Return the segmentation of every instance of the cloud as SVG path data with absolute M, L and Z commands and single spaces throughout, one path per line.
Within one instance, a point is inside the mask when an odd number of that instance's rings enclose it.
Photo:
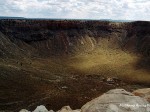
M 85 19 L 114 19 L 141 20 L 150 20 L 150 1 L 148 0 L 99 0 L 0 0 L 0 15 L 3 16 L 17 16 L 42 18 L 66 18 Z

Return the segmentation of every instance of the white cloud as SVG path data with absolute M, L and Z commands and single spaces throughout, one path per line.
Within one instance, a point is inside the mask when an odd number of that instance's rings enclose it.
M 121 19 L 140 20 L 150 20 L 150 1 L 148 0 L 0 0 L 0 15 L 3 16 L 14 16 L 33 17 L 38 17 L 43 18 L 41 17 L 52 18 L 68 18 L 97 19 Z

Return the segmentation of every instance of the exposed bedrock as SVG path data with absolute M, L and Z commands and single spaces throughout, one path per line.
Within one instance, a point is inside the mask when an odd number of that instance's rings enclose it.
M 26 54 L 33 55 L 47 56 L 65 54 L 72 54 L 77 53 L 88 52 L 93 50 L 99 47 L 116 49 L 127 50 L 131 51 L 132 52 L 138 52 L 144 55 L 145 56 L 149 56 L 150 52 L 150 22 L 141 22 L 143 21 L 128 23 L 107 22 L 101 21 L 95 21 L 65 20 L 11 20 L 1 20 L 0 22 L 1 42 L 5 40 L 3 39 L 5 38 L 9 40 L 11 45 L 15 45 L 17 50 L 20 49 Z M 1 55 L 8 51 L 7 50 L 3 50 L 3 52 L 1 48 Z

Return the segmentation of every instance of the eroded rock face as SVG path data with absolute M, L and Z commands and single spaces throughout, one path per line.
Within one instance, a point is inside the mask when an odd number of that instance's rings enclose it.
M 150 103 L 148 102 L 144 99 L 131 93 L 126 91 L 123 89 L 115 89 L 111 90 L 97 98 L 87 103 L 83 106 L 82 107 L 80 111 L 80 109 L 74 110 L 71 109 L 70 106 L 66 106 L 62 107 L 59 111 L 56 112 L 150 112 Z M 52 110 L 48 111 L 45 107 L 45 106 L 40 105 L 42 106 L 38 106 L 33 112 L 55 112 Z M 30 112 L 28 111 L 23 109 L 19 112 Z M 146 89 L 145 91 L 147 91 Z
M 104 44 L 108 44 L 109 47 L 114 49 L 118 48 L 123 49 L 121 48 L 128 50 L 132 52 L 138 52 L 145 55 L 149 55 L 150 53 L 149 48 L 150 50 L 149 42 L 150 44 L 150 22 L 143 22 L 145 21 L 126 23 L 121 23 L 106 21 L 88 21 L 66 20 L 68 21 L 62 20 L 57 21 L 55 20 L 4 20 L 0 20 L 0 32 L 2 33 L 11 40 L 11 42 L 26 52 L 30 54 L 37 54 L 47 56 L 57 54 L 65 54 L 77 52 L 86 52 L 91 51 L 98 47 L 98 46 L 103 47 L 100 45 Z
M 115 90 L 111 90 L 99 97 L 91 101 L 86 104 L 81 108 L 81 112 L 146 112 L 150 111 L 149 103 L 144 99 L 141 98 L 137 96 L 135 96 L 131 93 L 126 91 L 123 89 L 113 89 Z
M 23 51 L 16 45 L 11 42 L 9 38 L 4 35 L 4 34 L 0 32 L 0 57 L 4 58 L 17 57 L 17 56 L 20 57 L 20 54 L 23 54 Z
M 35 53 L 47 56 L 54 54 L 66 54 L 78 51 L 90 51 L 94 49 L 96 42 L 96 38 L 99 37 L 105 37 L 111 34 L 111 27 L 109 26 L 109 22 L 91 21 L 73 21 L 75 20 L 70 21 L 66 21 L 62 20 L 63 21 L 51 20 L 2 20 L 0 22 L 0 32 L 1 32 L 10 39 L 13 43 L 17 45 L 21 48 L 25 50 L 32 53 L 33 51 L 30 51 L 30 49 L 35 49 L 33 50 L 38 52 Z

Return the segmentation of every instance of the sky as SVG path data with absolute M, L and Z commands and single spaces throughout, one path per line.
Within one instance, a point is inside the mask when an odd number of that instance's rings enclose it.
M 123 20 L 146 20 L 150 21 L 150 0 L 0 0 L 0 16 L 8 16 L 19 17 L 38 18 L 59 18 L 78 19 L 104 19 Z

